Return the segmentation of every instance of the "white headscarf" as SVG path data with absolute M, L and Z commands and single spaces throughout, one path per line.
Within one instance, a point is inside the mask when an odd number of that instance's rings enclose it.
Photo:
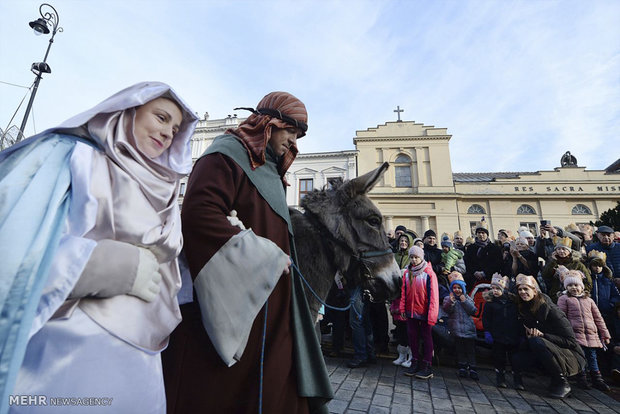
M 57 127 L 51 128 L 41 133 L 41 135 L 54 131 L 81 127 L 100 114 L 108 114 L 143 105 L 158 97 L 167 97 L 175 101 L 181 106 L 183 113 L 183 120 L 168 151 L 155 160 L 159 163 L 182 175 L 189 174 L 192 168 L 191 149 L 189 144 L 195 128 L 198 118 L 188 105 L 178 96 L 170 86 L 160 82 L 141 82 L 118 92 L 92 108 L 69 119 Z

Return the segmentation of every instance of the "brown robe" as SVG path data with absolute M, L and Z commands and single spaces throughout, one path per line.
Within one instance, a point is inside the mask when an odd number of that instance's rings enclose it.
M 220 359 L 203 327 L 198 302 L 194 302 L 181 306 L 183 321 L 171 335 L 169 347 L 162 355 L 168 407 L 168 413 L 257 413 L 259 402 L 260 360 L 264 318 L 264 307 L 255 319 L 246 348 L 240 361 L 229 368 Z M 257 235 L 273 241 L 286 253 L 290 254 L 287 223 L 272 210 L 240 167 L 228 157 L 219 153 L 205 155 L 197 162 L 190 176 L 182 211 L 182 219 L 185 250 L 192 278 L 196 277 L 206 263 L 239 229 L 230 225 L 226 217 L 232 209 L 236 210 L 239 219 Z M 283 274 L 269 297 L 264 366 L 263 397 L 263 413 L 308 413 L 307 399 L 297 396 L 297 376 L 293 359 L 293 341 L 290 316 L 291 290 L 291 276 Z M 252 257 L 241 257 L 247 264 L 248 278 L 252 276 Z

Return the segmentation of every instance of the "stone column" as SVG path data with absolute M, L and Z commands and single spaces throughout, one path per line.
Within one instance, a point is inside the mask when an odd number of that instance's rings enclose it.
M 422 222 L 422 234 L 427 230 L 430 228 L 429 225 L 429 216 L 421 216 Z

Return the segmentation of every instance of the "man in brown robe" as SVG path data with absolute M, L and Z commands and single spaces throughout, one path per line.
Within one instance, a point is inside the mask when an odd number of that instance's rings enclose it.
M 169 347 L 163 356 L 168 408 L 169 413 L 209 412 L 218 413 L 256 413 L 261 406 L 264 413 L 293 413 L 326 412 L 326 403 L 333 395 L 301 286 L 288 269 L 292 230 L 284 193 L 285 173 L 297 154 L 296 139 L 304 135 L 307 128 L 307 113 L 303 103 L 286 92 L 273 92 L 263 98 L 251 116 L 238 127 L 217 138 L 196 164 L 190 176 L 182 210 L 184 248 L 194 285 L 194 301 L 181 306 L 183 321 L 172 334 Z M 247 230 L 232 225 L 235 221 L 230 217 L 233 209 Z

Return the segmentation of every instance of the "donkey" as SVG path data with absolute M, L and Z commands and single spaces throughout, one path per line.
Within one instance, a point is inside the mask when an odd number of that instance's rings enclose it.
M 301 202 L 304 214 L 294 208 L 290 210 L 299 267 L 303 275 L 320 298 L 325 300 L 338 270 L 344 276 L 349 287 L 361 285 L 363 289 L 368 290 L 373 301 L 384 301 L 396 297 L 400 288 L 401 272 L 393 257 L 383 226 L 382 215 L 367 195 L 390 165 L 386 162 L 378 168 L 355 179 L 338 184 L 333 184 L 331 189 L 315 190 L 307 194 Z M 306 293 L 311 312 L 316 316 L 320 307 L 319 301 L 306 288 Z

